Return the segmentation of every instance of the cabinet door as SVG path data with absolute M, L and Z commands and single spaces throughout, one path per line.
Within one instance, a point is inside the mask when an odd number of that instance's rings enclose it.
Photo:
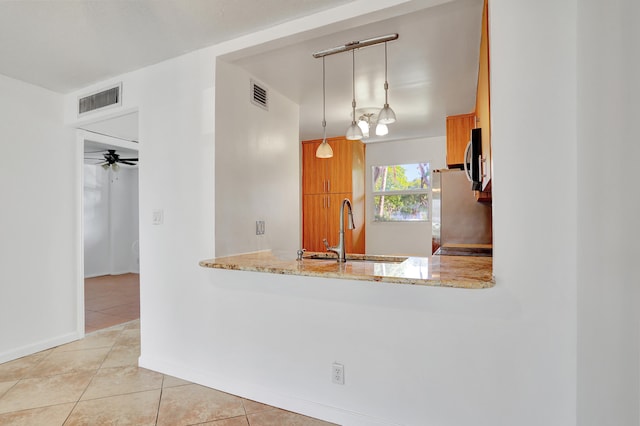
M 346 193 L 352 191 L 352 151 L 354 143 L 361 143 L 358 141 L 351 141 L 344 138 L 331 138 L 328 142 L 331 146 L 333 150 L 334 156 L 327 160 L 326 176 L 327 182 L 327 193 Z
M 351 199 L 351 193 L 339 193 L 337 194 L 328 194 L 327 225 L 328 241 L 331 246 L 337 246 L 339 242 L 340 218 L 340 210 L 344 199 L 347 198 Z M 345 249 L 346 253 L 353 253 L 353 231 L 349 229 L 348 215 L 348 211 L 345 207 L 344 215 Z
M 351 194 L 347 193 L 342 193 L 338 194 L 325 194 L 303 195 L 303 246 L 307 251 L 322 252 L 327 251 L 322 240 L 327 239 L 329 246 L 337 246 L 339 242 L 340 218 L 340 209 L 345 198 L 350 198 Z M 353 253 L 353 231 L 348 229 L 348 216 L 346 208 L 344 214 L 345 245 L 346 253 Z
M 320 141 L 306 141 L 302 143 L 302 190 L 303 194 L 320 194 L 326 192 L 327 184 L 326 172 L 327 164 L 331 159 L 320 159 L 315 156 L 316 149 L 320 145 Z
M 462 115 L 451 116 L 447 117 L 446 122 L 447 148 L 447 152 L 446 156 L 447 160 L 447 165 L 451 166 L 464 164 L 464 159 L 465 149 L 470 139 L 471 133 L 471 129 L 475 128 L 475 114 L 460 114 Z
M 315 194 L 313 195 L 303 195 L 303 246 L 307 251 L 324 252 L 325 248 L 322 240 L 327 237 L 327 212 L 328 196 L 324 194 Z

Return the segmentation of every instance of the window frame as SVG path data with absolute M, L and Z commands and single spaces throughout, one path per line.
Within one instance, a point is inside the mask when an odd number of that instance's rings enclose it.
M 430 162 L 426 161 L 421 162 L 394 164 L 371 164 L 371 200 L 373 212 L 372 223 L 419 223 L 430 222 L 432 218 L 431 206 L 432 198 L 432 172 Z M 375 186 L 376 182 L 374 170 L 378 167 L 383 167 L 387 168 L 401 166 L 406 170 L 406 166 L 417 165 L 420 164 L 426 164 L 428 170 L 427 175 L 427 184 L 426 188 L 420 188 L 393 190 L 376 191 Z M 381 220 L 377 214 L 375 199 L 380 196 L 405 196 L 408 195 L 426 195 L 427 199 L 426 219 L 404 219 L 400 220 L 396 219 Z

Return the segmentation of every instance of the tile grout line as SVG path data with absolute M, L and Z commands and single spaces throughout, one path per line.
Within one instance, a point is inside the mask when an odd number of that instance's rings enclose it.
M 67 417 L 63 423 L 62 426 L 67 422 L 77 407 L 81 400 L 83 395 L 84 395 L 91 384 L 102 367 L 102 366 L 109 355 L 112 351 L 114 346 L 117 339 L 124 330 L 123 327 L 117 334 L 113 344 L 111 345 L 110 349 L 105 356 L 100 365 L 93 373 L 91 379 L 86 386 L 75 402 Z M 86 334 L 85 337 L 86 339 Z
M 154 425 L 158 426 L 157 425 L 159 418 L 160 404 L 161 406 L 162 397 L 164 389 L 164 383 L 166 376 L 164 373 L 162 376 L 162 380 L 161 384 L 160 393 L 158 401 L 158 407 L 156 411 L 156 417 Z

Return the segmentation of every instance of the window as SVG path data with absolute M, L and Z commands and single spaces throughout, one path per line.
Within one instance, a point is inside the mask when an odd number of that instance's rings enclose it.
M 378 222 L 405 221 L 429 221 L 429 213 L 430 173 L 429 163 L 415 163 L 413 164 L 391 165 L 372 166 L 373 187 L 372 192 L 374 207 L 374 221 Z

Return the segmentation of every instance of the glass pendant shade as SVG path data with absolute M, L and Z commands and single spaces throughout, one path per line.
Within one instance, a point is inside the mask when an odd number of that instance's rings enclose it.
M 389 131 L 387 126 L 386 124 L 378 123 L 376 126 L 376 131 L 375 131 L 377 136 L 382 136 L 387 135 Z
M 363 133 L 362 131 L 355 121 L 352 121 L 352 123 L 347 130 L 345 136 L 347 140 L 359 140 L 363 138 Z
M 395 122 L 396 120 L 396 116 L 394 112 L 389 106 L 388 104 L 385 104 L 383 108 L 380 110 L 377 123 L 380 124 L 391 124 Z
M 318 147 L 315 154 L 317 158 L 329 158 L 333 157 L 333 151 L 331 147 L 325 138 L 323 141 Z

